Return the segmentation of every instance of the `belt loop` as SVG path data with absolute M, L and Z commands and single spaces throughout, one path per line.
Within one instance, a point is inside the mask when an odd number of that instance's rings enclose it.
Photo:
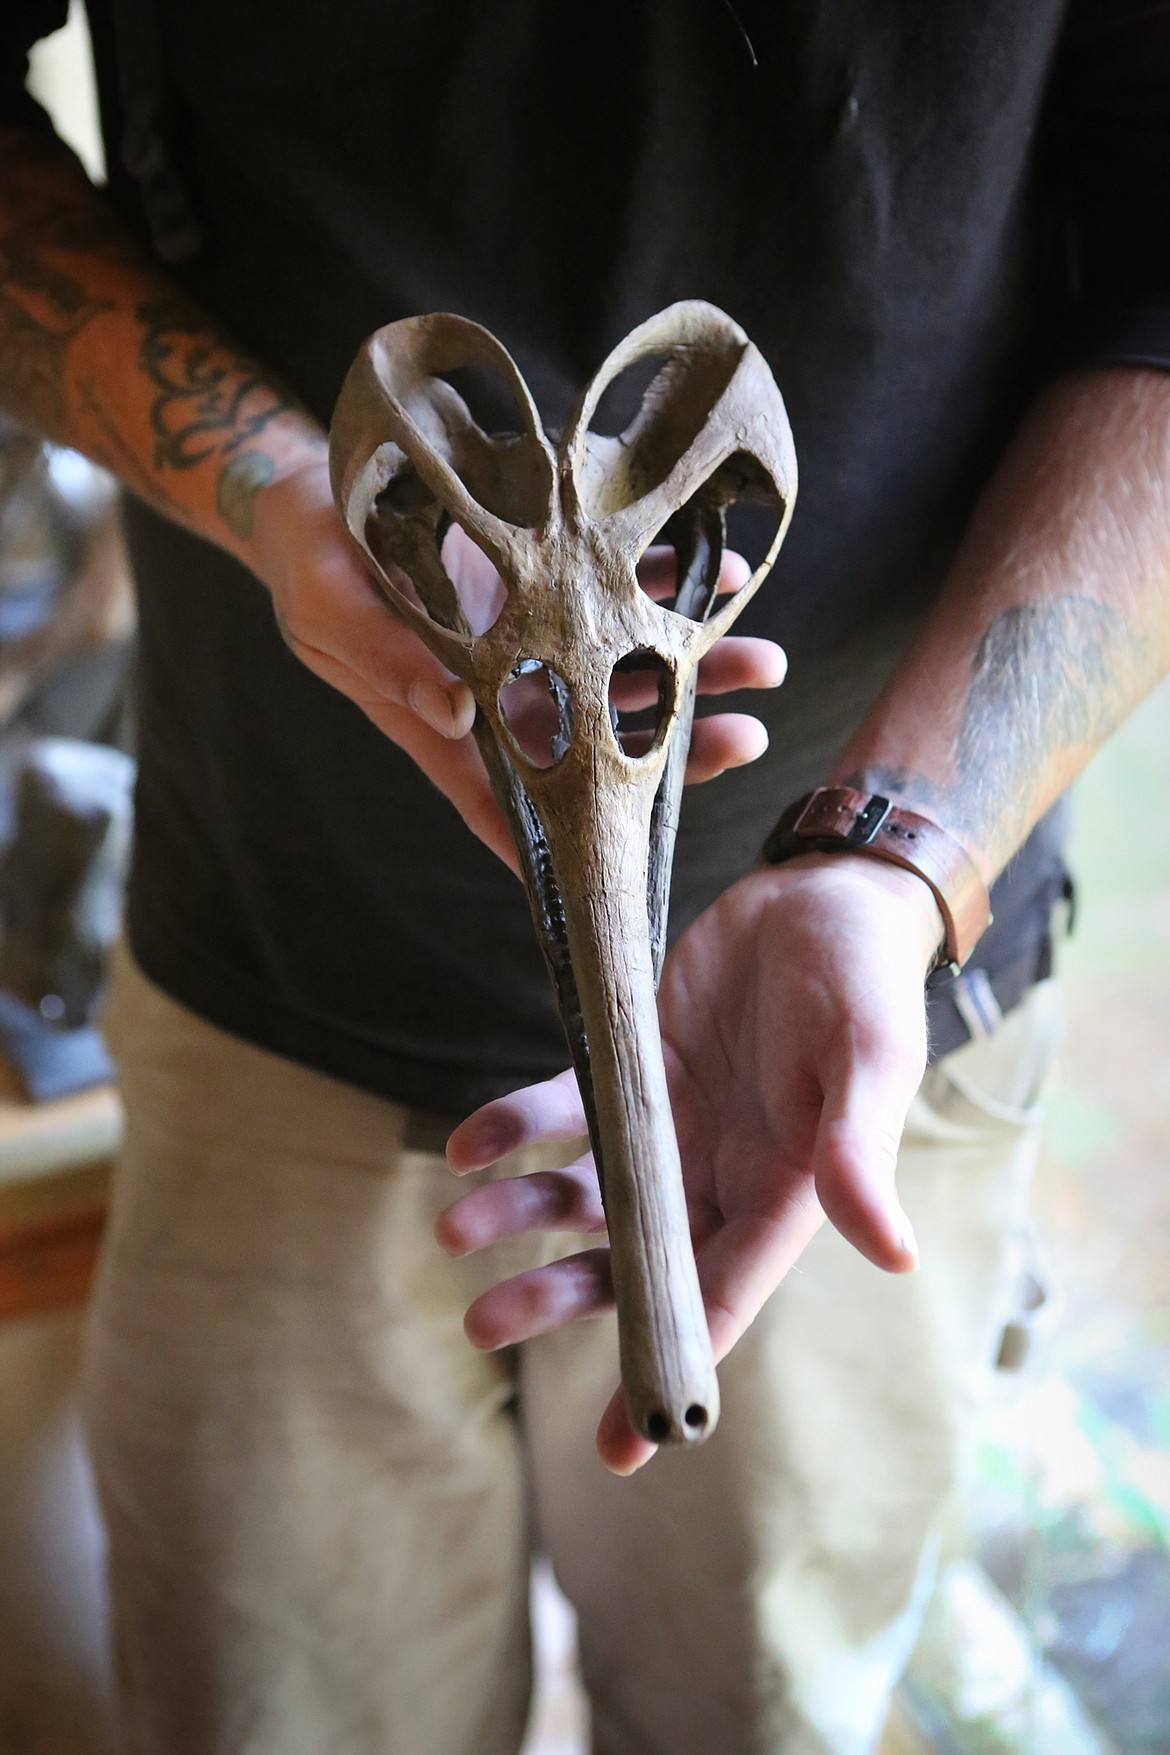
M 962 972 L 956 977 L 950 990 L 950 996 L 972 1040 L 986 1039 L 994 1035 L 1002 1023 L 1004 1015 L 987 972 L 981 968 L 973 968 Z

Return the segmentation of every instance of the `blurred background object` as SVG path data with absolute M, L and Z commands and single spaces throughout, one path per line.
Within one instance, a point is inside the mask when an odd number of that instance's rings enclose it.
M 75 739 L 42 737 L 29 745 L 18 773 L 12 837 L 0 863 L 0 986 L 42 1013 L 47 1021 L 73 1029 L 91 1021 L 101 996 L 109 953 L 119 928 L 130 839 L 134 763 L 119 750 Z
M 121 532 L 118 487 L 106 473 L 75 452 L 46 443 L 0 414 L 0 740 L 6 744 L 36 734 L 66 735 L 125 745 L 130 735 L 124 708 L 126 675 L 133 634 L 133 594 Z
M 937 1755 L 1166 1755 L 1170 1748 L 1170 814 L 1149 804 L 1170 797 L 1170 685 L 1163 685 L 1105 749 L 1076 787 L 1072 862 L 1078 884 L 1078 925 L 1060 960 L 1067 996 L 1067 1030 L 1048 1109 L 1045 1150 L 1033 1205 L 1049 1289 L 1022 1371 L 1002 1375 L 977 1454 L 963 1553 L 945 1572 L 907 1682 L 905 1700 Z
M 112 477 L 75 451 L 47 443 L 0 413 L 0 1049 L 33 1100 L 49 1100 L 109 1079 L 111 1069 L 90 1022 L 103 985 L 105 958 L 117 927 L 129 840 L 132 731 L 128 702 L 134 627 L 133 590 L 121 531 L 120 492 Z M 73 7 L 67 28 L 44 41 L 34 53 L 30 84 L 93 175 L 102 172 L 95 103 L 81 8 Z
M 0 1755 L 116 1755 L 101 1530 L 80 1431 L 78 1400 L 83 1305 L 93 1270 L 123 1118 L 116 1094 L 108 1083 L 51 1102 L 30 1103 L 10 1065 L 0 1056 L 0 1625 Z M 123 797 L 131 739 L 126 703 L 133 634 L 133 602 L 114 483 L 85 459 L 0 421 L 0 845 L 11 846 L 22 788 L 18 776 L 31 765 L 39 776 L 23 789 L 35 839 L 54 814 L 53 753 L 35 740 L 64 738 L 103 747 L 90 763 L 121 765 Z M 36 1002 L 55 994 L 64 1004 L 58 1024 L 89 1008 L 101 974 L 85 954 L 75 958 L 79 980 L 35 972 L 53 966 L 47 920 L 78 924 L 81 940 L 104 937 L 110 902 L 86 891 L 81 845 L 124 836 L 125 821 L 99 829 L 103 806 L 80 808 L 89 825 L 58 822 L 70 851 L 57 899 L 28 897 L 23 920 L 40 951 L 17 953 L 7 938 L 5 980 Z M 73 6 L 68 27 L 37 48 L 30 82 L 93 176 L 103 171 L 81 8 Z M 42 856 L 28 849 L 5 858 L 9 919 L 22 913 L 17 895 Z M 56 796 L 69 817 L 68 784 Z
M 0 858 L 0 1047 L 32 1101 L 45 1102 L 113 1079 L 113 1071 L 94 1020 L 104 996 L 109 957 L 120 928 L 131 838 L 134 762 L 120 750 L 77 738 L 37 738 L 27 746 L 15 776 L 15 803 L 9 840 Z
M 5 422 L 0 435 L 0 1408 L 0 1755 L 113 1755 L 110 1670 L 99 1522 L 80 1435 L 77 1397 L 82 1310 L 96 1259 L 122 1120 L 108 1060 L 93 1022 L 120 913 L 129 839 L 133 770 L 127 696 L 133 634 L 132 597 L 113 482 L 79 455 L 53 447 Z
M 105 180 L 105 158 L 100 132 L 96 91 L 90 61 L 86 19 L 82 0 L 70 0 L 66 26 L 37 43 L 31 56 L 28 87 L 36 99 L 51 113 L 56 131 L 78 155 L 92 179 L 99 183 Z
M 75 452 L 47 443 L 0 416 L 0 1051 L 19 1076 L 30 1100 L 47 1101 L 109 1080 L 113 1073 L 91 1020 L 103 987 L 106 960 L 117 930 L 129 848 L 133 769 L 128 691 L 134 627 L 133 595 L 120 524 L 120 496 L 112 478 Z

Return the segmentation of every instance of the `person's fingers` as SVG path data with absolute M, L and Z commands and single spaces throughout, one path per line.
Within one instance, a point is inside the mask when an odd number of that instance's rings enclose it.
M 651 1460 L 659 1447 L 634 1431 L 628 1416 L 623 1392 L 619 1388 L 614 1394 L 603 1413 L 596 1433 L 596 1447 L 601 1460 L 612 1473 L 622 1476 L 630 1475 Z
M 555 1263 L 517 1275 L 490 1289 L 471 1304 L 464 1318 L 464 1329 L 471 1343 L 482 1351 L 517 1344 L 573 1322 L 595 1316 L 612 1307 L 613 1297 L 608 1248 L 578 1252 Z
M 561 727 L 561 713 L 550 692 L 546 674 L 533 672 L 521 676 L 506 684 L 499 696 L 500 711 L 521 750 L 538 766 L 547 766 L 553 757 L 554 744 Z
M 825 1220 L 808 1176 L 794 1183 L 790 1196 L 775 1213 L 764 1216 L 745 1215 L 719 1224 L 697 1250 L 696 1263 L 715 1360 L 722 1360 L 754 1320 L 760 1309 Z M 620 1390 L 606 1407 L 597 1431 L 597 1448 L 603 1462 L 613 1472 L 628 1476 L 649 1461 L 658 1448 L 632 1429 Z
M 627 671 L 615 670 L 611 675 L 609 687 L 609 701 L 611 706 L 621 714 L 641 712 L 656 706 L 659 698 L 660 672 L 648 663 L 639 668 Z
M 406 709 L 390 708 L 382 711 L 367 708 L 370 718 L 410 756 L 435 786 L 449 798 L 470 830 L 518 877 L 520 872 L 519 858 L 513 836 L 499 809 L 476 744 L 471 736 L 455 742 L 433 732 Z
M 506 600 L 506 590 L 496 567 L 487 555 L 458 524 L 452 523 L 446 532 L 440 552 L 443 564 L 451 580 L 468 625 L 474 633 L 484 632 L 493 625 Z
M 552 1079 L 524 1088 L 480 1107 L 454 1130 L 447 1142 L 447 1160 L 456 1175 L 485 1169 L 513 1151 L 530 1144 L 549 1141 L 571 1141 L 586 1134 L 586 1121 L 574 1073 L 570 1069 Z
M 675 549 L 670 545 L 656 544 L 644 551 L 637 564 L 637 575 L 640 586 L 646 593 L 658 602 L 673 596 L 676 590 L 677 574 Z
M 639 582 L 648 595 L 659 601 L 673 597 L 677 588 L 677 567 L 675 550 L 671 545 L 655 544 L 645 551 L 637 564 Z M 723 553 L 717 585 L 717 593 L 722 595 L 740 590 L 750 577 L 751 569 L 745 558 L 736 551 L 728 550 Z
M 764 689 L 778 687 L 786 675 L 787 661 L 782 648 L 772 641 L 755 637 L 727 635 L 717 643 L 700 663 L 698 670 L 698 693 L 710 696 L 742 689 Z M 621 713 L 635 713 L 654 707 L 658 699 L 660 675 L 651 666 L 624 672 L 615 670 L 610 683 L 610 702 Z M 547 706 L 548 698 L 546 689 L 541 692 Z
M 696 1264 L 716 1362 L 725 1357 L 754 1320 L 762 1306 L 800 1256 L 825 1219 L 808 1175 L 795 1180 L 789 1195 L 776 1212 L 765 1216 L 745 1215 L 727 1220 L 697 1252 Z
M 605 1219 L 596 1174 L 591 1160 L 584 1160 L 564 1169 L 508 1178 L 482 1186 L 453 1203 L 437 1219 L 434 1232 L 442 1248 L 450 1255 L 463 1256 L 486 1248 L 500 1241 L 534 1231 L 565 1230 L 581 1233 L 600 1233 L 605 1231 Z
M 708 716 L 695 721 L 685 774 L 686 781 L 692 784 L 705 782 L 732 768 L 744 765 L 759 758 L 768 747 L 768 734 L 761 722 L 749 715 L 728 713 Z
M 449 672 L 413 631 L 399 622 L 340 532 L 330 528 L 330 539 L 312 544 L 311 561 L 297 572 L 294 588 L 273 599 L 280 629 L 291 650 L 314 671 L 356 700 L 364 684 L 363 710 L 374 719 L 373 701 L 402 709 L 437 736 L 454 742 L 466 737 L 475 718 L 475 701 L 469 686 Z M 700 665 L 699 690 L 712 695 L 734 689 L 776 686 L 784 675 L 785 657 L 773 642 L 731 635 L 717 644 Z M 468 612 L 474 627 L 489 622 L 499 603 L 499 581 L 485 556 L 465 538 L 449 552 L 451 533 L 443 551 L 459 578 L 458 588 L 475 599 Z M 704 734 L 709 747 L 696 753 L 689 778 L 697 781 L 754 758 L 764 748 L 758 736 L 739 732 L 722 741 Z M 614 676 L 614 705 L 624 713 L 654 706 L 658 679 L 648 673 Z M 667 596 L 674 589 L 675 551 L 663 546 L 648 550 L 639 566 L 652 595 Z M 744 558 L 733 552 L 724 555 L 718 589 L 723 592 L 738 590 L 750 575 Z M 493 809 L 486 810 L 479 799 L 469 799 L 465 819 L 493 823 L 485 839 L 500 851 Z M 419 764 L 446 790 L 433 759 Z
M 268 529 L 263 576 L 269 585 L 278 628 L 293 652 L 320 673 L 320 660 L 332 659 L 382 700 L 415 713 L 438 735 L 458 739 L 468 734 L 474 717 L 474 699 L 467 685 L 451 674 L 415 633 L 397 618 L 379 589 L 370 566 L 348 534 L 334 506 L 327 465 L 322 458 L 266 489 L 264 521 Z M 405 575 L 397 578 L 408 596 L 414 591 Z M 348 695 L 355 690 L 339 684 Z
M 294 653 L 316 670 L 315 660 L 331 660 L 362 681 L 371 692 L 388 703 L 410 710 L 437 734 L 454 739 L 467 735 L 475 716 L 474 698 L 468 685 L 450 674 L 416 634 L 399 621 L 349 551 L 316 555 L 297 576 L 296 587 L 274 602 L 280 631 Z
M 754 1262 L 747 1263 L 733 1239 L 709 1256 L 705 1275 L 700 1275 L 715 1360 L 722 1359 L 750 1324 L 765 1300 L 824 1220 L 814 1200 L 797 1223 L 788 1228 L 782 1240 Z M 659 1448 L 635 1431 L 629 1419 L 623 1393 L 619 1388 L 605 1409 L 597 1430 L 596 1443 L 600 1458 L 613 1473 L 627 1476 L 648 1463 Z M 742 1282 L 733 1278 L 738 1269 L 745 1273 Z
M 731 594 L 741 589 L 748 581 L 751 576 L 751 568 L 745 557 L 733 550 L 727 550 L 723 553 L 717 584 L 717 592 L 721 595 Z
M 456 741 L 433 731 L 408 708 L 399 707 L 377 695 L 339 661 L 319 652 L 303 660 L 317 676 L 346 695 L 387 737 L 405 751 L 435 785 L 450 800 L 473 833 L 513 871 L 519 873 L 518 857 L 512 836 L 500 812 L 476 744 L 470 736 Z
M 917 1246 L 912 1227 L 899 1202 L 895 1185 L 897 1155 L 908 1109 L 920 1081 L 925 1063 L 925 1031 L 914 1027 L 899 1035 L 891 1022 L 857 1027 L 827 1086 L 814 1152 L 816 1187 L 821 1205 L 834 1226 L 875 1265 L 893 1272 L 906 1272 L 917 1266 Z
M 748 636 L 726 635 L 716 643 L 700 663 L 698 670 L 698 693 L 705 695 L 714 695 L 740 689 L 758 689 L 778 687 L 784 680 L 787 672 L 787 659 L 782 647 L 770 640 Z

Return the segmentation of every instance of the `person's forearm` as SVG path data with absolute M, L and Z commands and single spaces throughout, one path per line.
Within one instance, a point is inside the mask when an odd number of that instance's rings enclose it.
M 325 434 L 274 376 L 240 349 L 136 248 L 70 152 L 49 139 L 12 130 L 0 135 L 0 404 L 24 424 L 95 458 L 155 508 L 248 561 L 255 494 L 322 453 Z
M 1054 382 L 1032 411 L 984 495 L 947 584 L 910 651 L 837 764 L 832 780 L 886 793 L 935 817 L 966 842 L 988 880 L 999 872 L 1036 821 L 1170 665 L 1170 374 L 1118 368 L 1080 373 Z

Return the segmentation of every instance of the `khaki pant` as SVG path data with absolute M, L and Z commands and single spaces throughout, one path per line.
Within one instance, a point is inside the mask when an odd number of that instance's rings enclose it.
M 529 1692 L 528 1567 L 534 1540 L 544 1545 L 577 1612 L 597 1755 L 860 1755 L 871 1748 L 917 1627 L 939 1529 L 1008 1310 L 1039 1121 L 1033 1099 L 1052 1038 L 1050 991 L 1039 989 L 991 1041 L 972 1044 L 927 1075 L 903 1141 L 899 1185 L 921 1244 L 923 1268 L 908 1279 L 882 1276 L 826 1227 L 723 1368 L 721 1425 L 699 1451 L 664 1455 L 629 1482 L 608 1476 L 593 1453 L 594 1423 L 617 1377 L 612 1323 L 599 1320 L 492 1357 L 475 1354 L 461 1332 L 463 1308 L 502 1271 L 505 1257 L 449 1263 L 431 1239 L 434 1217 L 459 1191 L 420 1119 L 393 1105 L 232 1038 L 174 1004 L 123 961 L 110 1026 L 127 1097 L 129 1133 L 89 1338 L 88 1420 L 108 1534 L 127 1755 L 514 1755 L 522 1738 Z M 508 1247 L 515 1268 L 559 1251 L 546 1240 Z

